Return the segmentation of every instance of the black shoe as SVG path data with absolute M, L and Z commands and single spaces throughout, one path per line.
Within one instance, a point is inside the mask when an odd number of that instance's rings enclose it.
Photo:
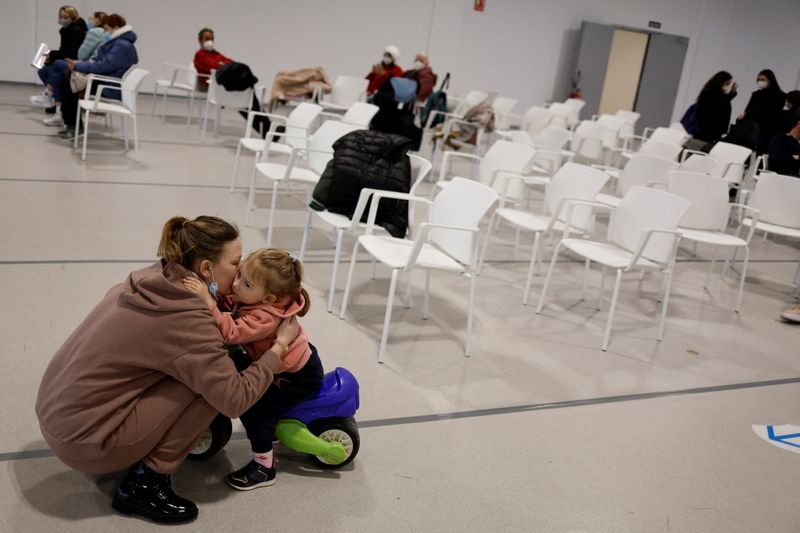
M 253 459 L 246 466 L 226 476 L 226 482 L 235 489 L 244 491 L 272 485 L 276 480 L 276 467 L 268 468 L 258 463 Z
M 57 108 L 55 107 L 57 106 L 46 107 L 45 112 L 48 114 L 55 114 Z
M 169 475 L 156 473 L 140 461 L 131 468 L 116 490 L 111 506 L 122 514 L 131 515 L 138 515 L 159 523 L 179 523 L 194 520 L 198 515 L 198 509 L 194 503 L 178 496 L 171 490 L 171 480 Z

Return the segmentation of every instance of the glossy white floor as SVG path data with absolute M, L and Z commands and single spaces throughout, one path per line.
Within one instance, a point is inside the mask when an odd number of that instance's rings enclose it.
M 795 489 L 800 456 L 769 445 L 752 433 L 751 424 L 800 423 L 800 328 L 780 323 L 776 315 L 793 303 L 791 285 L 800 250 L 789 242 L 756 240 L 741 316 L 733 313 L 738 275 L 714 276 L 707 292 L 701 286 L 708 263 L 701 248 L 698 258 L 681 249 L 664 342 L 656 342 L 658 277 L 625 280 L 609 352 L 598 350 L 608 307 L 595 310 L 596 287 L 587 302 L 578 302 L 581 265 L 566 258 L 560 263 L 549 305 L 541 317 L 520 303 L 531 239 L 524 239 L 523 260 L 512 261 L 513 233 L 503 228 L 478 283 L 473 358 L 462 356 L 467 284 L 456 276 L 433 276 L 430 321 L 422 322 L 419 307 L 421 276 L 414 280 L 414 306 L 405 311 L 397 299 L 385 365 L 375 362 L 389 280 L 381 268 L 375 281 L 368 281 L 368 262 L 358 263 L 351 307 L 344 321 L 323 311 L 332 254 L 328 232 L 314 231 L 307 260 L 307 283 L 315 303 L 304 321 L 328 368 L 345 365 L 361 383 L 361 453 L 352 465 L 338 472 L 316 472 L 304 457 L 279 449 L 279 481 L 274 487 L 240 494 L 221 483 L 224 473 L 248 460 L 248 446 L 239 433 L 223 452 L 205 463 L 187 463 L 174 478 L 178 492 L 199 502 L 201 515 L 186 531 L 657 531 L 798 531 L 800 516 Z M 114 514 L 108 503 L 117 475 L 94 477 L 71 471 L 46 451 L 32 410 L 39 379 L 52 353 L 111 285 L 153 260 L 161 225 L 172 214 L 213 214 L 238 222 L 248 251 L 264 245 L 268 194 L 259 194 L 252 227 L 243 226 L 245 194 L 227 192 L 236 138 L 243 129 L 239 116 L 227 116 L 218 139 L 200 145 L 199 127 L 183 125 L 184 101 L 169 101 L 167 123 L 140 113 L 140 157 L 121 153 L 121 142 L 108 139 L 101 122 L 94 123 L 86 164 L 41 121 L 44 113 L 27 105 L 30 86 L 0 85 L 0 291 L 3 295 L 0 428 L 0 513 L 3 531 L 150 531 L 158 526 Z M 302 193 L 279 197 L 275 244 L 297 250 L 305 214 Z M 236 182 L 245 186 L 249 159 Z M 543 280 L 534 282 L 534 303 Z M 343 287 L 347 261 L 338 282 Z M 140 107 L 149 113 L 149 98 Z

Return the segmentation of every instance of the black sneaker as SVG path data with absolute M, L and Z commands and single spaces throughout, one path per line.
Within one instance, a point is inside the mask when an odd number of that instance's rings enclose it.
M 118 487 L 112 501 L 112 507 L 124 515 L 138 515 L 159 523 L 179 523 L 194 520 L 198 515 L 198 509 L 194 503 L 175 494 L 171 488 L 171 479 L 169 475 L 156 473 L 140 461 L 131 468 Z
M 57 109 L 56 106 L 46 107 L 45 112 L 48 114 L 55 114 Z
M 226 482 L 235 489 L 245 491 L 267 486 L 274 484 L 276 480 L 276 467 L 268 468 L 258 463 L 252 459 L 246 466 L 226 476 Z

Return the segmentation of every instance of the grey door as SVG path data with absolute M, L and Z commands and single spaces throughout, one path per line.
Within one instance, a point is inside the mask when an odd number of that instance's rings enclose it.
M 650 37 L 637 95 L 635 110 L 642 115 L 637 124 L 637 131 L 641 132 L 644 127 L 667 126 L 671 121 L 674 106 L 679 86 L 681 73 L 688 45 L 688 37 L 653 33 Z
M 581 118 L 588 118 L 597 113 L 600 104 L 612 41 L 615 27 L 587 22 L 583 22 L 577 61 L 573 76 L 578 82 L 578 86 L 582 91 L 582 96 L 586 103 L 583 109 Z

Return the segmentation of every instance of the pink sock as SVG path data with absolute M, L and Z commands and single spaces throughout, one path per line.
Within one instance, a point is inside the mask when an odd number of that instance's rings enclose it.
M 273 450 L 265 453 L 254 453 L 253 457 L 256 462 L 263 466 L 267 468 L 273 468 Z

